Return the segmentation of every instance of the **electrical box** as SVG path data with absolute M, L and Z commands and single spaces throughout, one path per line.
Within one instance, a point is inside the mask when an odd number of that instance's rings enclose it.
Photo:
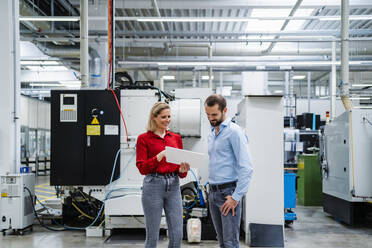
M 33 205 L 31 199 L 35 198 L 34 197 L 35 175 L 30 173 L 31 174 L 16 174 L 0 175 L 0 188 L 1 192 L 0 205 L 1 214 L 0 215 L 0 230 L 4 232 L 5 230 L 12 229 L 18 231 L 20 231 L 32 225 L 34 220 Z M 29 189 L 33 197 L 30 197 L 29 192 L 24 188 L 26 187 Z
M 51 92 L 51 168 L 50 185 L 67 185 L 81 186 L 88 185 L 105 185 L 109 184 L 116 153 L 120 148 L 120 112 L 118 108 L 114 94 L 110 91 L 106 90 L 55 90 Z M 119 174 L 120 168 L 120 158 L 118 158 L 116 169 L 114 175 L 114 181 Z M 120 98 L 120 91 L 115 91 L 118 100 Z

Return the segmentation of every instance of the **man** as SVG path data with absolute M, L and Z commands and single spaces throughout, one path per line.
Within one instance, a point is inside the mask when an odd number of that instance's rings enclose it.
M 212 219 L 217 235 L 220 247 L 226 248 L 235 247 L 239 247 L 239 242 L 240 226 L 242 209 L 241 202 L 242 198 L 247 192 L 253 169 L 248 152 L 248 139 L 244 132 L 239 126 L 232 122 L 230 118 L 226 118 L 226 100 L 220 95 L 215 94 L 208 97 L 205 102 L 205 111 L 212 127 L 212 131 L 208 137 L 209 169 L 209 179 L 210 187 L 209 206 Z

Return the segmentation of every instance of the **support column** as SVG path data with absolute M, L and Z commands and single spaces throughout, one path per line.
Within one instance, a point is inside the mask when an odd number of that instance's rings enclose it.
M 200 70 L 198 73 L 198 87 L 201 88 L 202 86 L 202 75 Z
M 19 63 L 20 59 L 19 36 L 19 0 L 2 0 L 0 3 L 0 30 L 2 30 L 2 36 L 0 50 L 2 57 L 0 61 L 0 74 L 2 78 L 0 98 L 0 114 L 1 118 L 0 125 L 0 174 L 11 173 L 18 173 L 20 166 L 20 68 Z
M 178 68 L 177 73 L 177 88 L 181 88 L 180 81 L 180 72 Z
M 221 94 L 222 96 L 223 88 L 223 72 L 220 72 L 220 76 L 219 74 L 220 78 L 220 86 Z M 216 88 L 216 94 L 217 92 L 217 86 Z
M 342 77 L 341 92 L 341 99 L 343 103 L 346 110 L 352 110 L 352 105 L 351 101 L 349 98 L 349 10 L 350 12 L 349 4 L 349 0 L 342 0 L 341 3 L 341 73 Z
M 84 88 L 88 87 L 89 81 L 89 56 L 88 51 L 89 45 L 88 40 L 89 42 L 88 33 L 88 0 L 80 0 L 80 41 L 81 39 L 80 46 L 80 65 L 81 77 L 82 87 Z
M 208 84 L 210 89 L 214 88 L 213 87 L 213 82 L 212 71 L 212 67 L 209 67 L 209 84 Z M 208 57 L 210 61 L 212 58 L 212 47 L 210 44 L 208 47 Z
M 311 72 L 308 72 L 307 79 L 307 91 L 308 107 L 308 113 L 312 112 L 310 110 L 311 92 Z
M 331 76 L 330 95 L 330 116 L 330 120 L 332 120 L 335 118 L 336 114 L 336 86 L 337 88 L 336 79 L 336 41 L 332 41 L 332 67 Z
M 289 105 L 289 73 L 287 70 L 285 73 L 285 86 L 284 84 L 285 88 L 285 116 L 290 116 L 289 107 L 290 103 Z

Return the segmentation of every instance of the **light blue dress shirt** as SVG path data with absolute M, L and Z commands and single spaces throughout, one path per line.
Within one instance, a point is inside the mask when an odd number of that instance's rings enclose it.
M 231 197 L 238 202 L 247 192 L 253 169 L 248 149 L 248 138 L 240 126 L 232 122 L 230 118 L 226 118 L 224 122 L 220 124 L 220 129 L 217 135 L 215 133 L 215 127 L 212 127 L 212 131 L 208 137 L 209 169 L 209 184 L 222 184 L 230 182 L 237 181 L 237 187 Z

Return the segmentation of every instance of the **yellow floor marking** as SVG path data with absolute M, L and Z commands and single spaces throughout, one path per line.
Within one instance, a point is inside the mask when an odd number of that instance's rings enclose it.
M 47 198 L 39 201 L 41 202 L 45 202 L 47 200 L 57 198 L 55 197 L 51 197 Z
M 55 192 L 48 191 L 36 189 L 36 190 L 34 191 L 39 192 L 50 194 L 53 194 L 54 196 Z
M 47 186 L 35 186 L 35 188 L 53 188 L 53 189 L 55 188 L 45 185 Z
M 54 188 L 54 186 L 46 185 L 41 185 L 37 187 L 44 188 Z
M 39 199 L 40 197 L 43 198 L 49 198 L 51 196 L 40 195 L 36 195 Z
M 49 183 L 45 183 L 41 184 L 35 186 L 37 187 L 42 186 L 49 185 Z

